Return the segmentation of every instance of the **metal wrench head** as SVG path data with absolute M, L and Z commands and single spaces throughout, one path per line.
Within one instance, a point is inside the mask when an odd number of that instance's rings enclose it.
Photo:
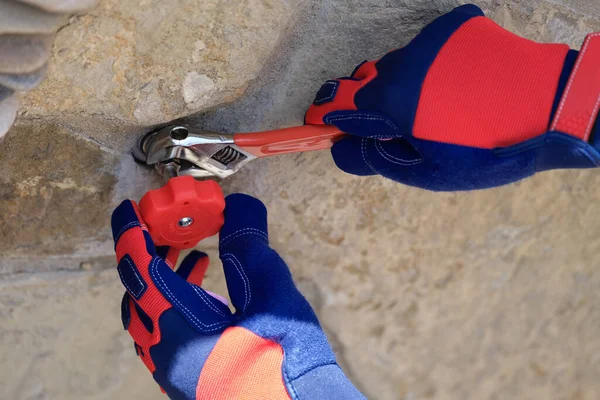
M 149 166 L 153 166 L 162 174 L 166 176 L 192 176 L 196 178 L 208 178 L 212 177 L 225 178 L 233 174 L 256 157 L 235 145 L 233 135 L 224 134 L 201 130 L 197 130 L 184 125 L 170 125 L 148 134 L 140 140 L 137 147 L 133 152 L 133 156 L 137 161 Z

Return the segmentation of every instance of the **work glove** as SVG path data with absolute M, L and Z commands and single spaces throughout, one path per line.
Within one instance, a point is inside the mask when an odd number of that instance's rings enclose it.
M 600 94 L 600 34 L 589 35 L 581 54 L 562 44 L 539 44 L 514 35 L 487 18 L 476 5 L 464 5 L 440 17 L 428 26 L 406 47 L 390 52 L 378 61 L 362 63 L 350 77 L 327 81 L 321 88 L 305 117 L 307 124 L 331 124 L 351 135 L 334 144 L 332 154 L 337 166 L 348 173 L 363 176 L 378 174 L 408 185 L 439 191 L 483 189 L 508 184 L 547 170 L 569 168 L 592 168 L 600 165 L 600 136 L 594 133 Z
M 18 100 L 16 92 L 25 92 L 36 88 L 44 79 L 51 54 L 52 46 L 56 32 L 68 22 L 69 14 L 86 10 L 95 6 L 98 0 L 0 0 L 0 142 L 16 119 Z
M 237 194 L 226 198 L 225 223 L 220 233 L 219 249 L 229 293 L 235 312 L 231 312 L 222 298 L 200 287 L 208 264 L 207 255 L 192 251 L 175 273 L 171 268 L 177 257 L 177 250 L 155 247 L 135 203 L 126 200 L 113 213 L 112 222 L 120 279 L 127 290 L 122 303 L 122 322 L 134 340 L 136 351 L 157 382 L 171 399 L 243 400 L 268 399 L 364 399 L 352 385 L 338 366 L 333 352 L 311 307 L 294 285 L 290 271 L 279 255 L 269 247 L 267 229 L 267 213 L 263 204 L 255 198 Z

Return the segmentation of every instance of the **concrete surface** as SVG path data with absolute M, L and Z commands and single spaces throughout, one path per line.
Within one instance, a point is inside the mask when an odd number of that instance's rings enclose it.
M 350 74 L 355 64 L 407 43 L 426 23 L 462 2 L 449 0 L 315 1 L 261 0 L 142 2 L 104 0 L 94 12 L 75 18 L 58 35 L 47 80 L 40 88 L 24 97 L 19 120 L 0 147 L 0 352 L 0 397 L 10 399 L 164 399 L 138 359 L 119 321 L 120 288 L 114 265 L 108 222 L 111 209 L 125 197 L 139 199 L 147 189 L 161 185 L 155 174 L 135 165 L 127 153 L 139 133 L 153 124 L 188 115 L 199 126 L 233 132 L 301 124 L 304 111 L 324 79 Z M 452 399 L 544 399 L 591 400 L 600 398 L 600 216 L 595 206 L 600 199 L 600 174 L 596 171 L 550 172 L 508 187 L 467 194 L 433 194 L 378 178 L 358 178 L 336 171 L 327 151 L 260 160 L 222 184 L 227 192 L 241 191 L 258 196 L 269 206 L 272 243 L 289 264 L 301 288 L 316 309 L 346 371 L 369 398 L 381 400 Z M 576 0 L 476 1 L 495 20 L 512 31 L 539 41 L 565 41 L 577 49 L 587 32 L 600 31 L 600 5 Z M 218 262 L 212 261 L 207 286 L 222 294 L 225 289 Z M 215 240 L 201 245 L 217 261 Z

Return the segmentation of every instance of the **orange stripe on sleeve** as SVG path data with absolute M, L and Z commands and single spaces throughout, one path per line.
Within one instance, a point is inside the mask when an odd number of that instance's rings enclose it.
M 250 331 L 239 327 L 231 327 L 224 332 L 209 356 L 201 373 L 196 392 L 196 399 L 207 400 L 290 400 L 282 376 L 283 350 L 279 344 L 262 338 Z

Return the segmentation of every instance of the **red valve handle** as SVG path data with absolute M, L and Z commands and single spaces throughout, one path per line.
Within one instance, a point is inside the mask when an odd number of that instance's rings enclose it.
M 171 246 L 181 250 L 193 248 L 202 240 L 218 233 L 224 222 L 223 212 L 225 207 L 225 200 L 220 186 L 215 181 L 198 181 L 189 176 L 171 178 L 166 185 L 159 189 L 150 191 L 144 195 L 139 204 L 140 212 L 148 227 L 149 232 L 157 246 Z

